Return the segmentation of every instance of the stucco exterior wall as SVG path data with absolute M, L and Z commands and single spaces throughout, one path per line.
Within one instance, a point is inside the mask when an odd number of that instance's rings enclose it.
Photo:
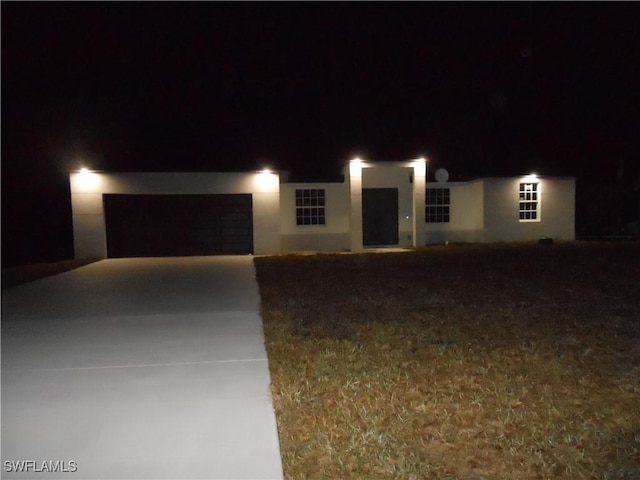
M 103 207 L 103 197 L 101 193 L 72 193 L 71 199 L 72 203 L 72 222 L 74 233 L 74 249 L 76 258 L 91 258 L 95 257 L 100 258 L 106 257 L 107 249 L 105 227 L 105 221 Z
M 107 250 L 104 212 L 102 195 L 109 194 L 252 194 L 253 203 L 254 254 L 272 254 L 280 252 L 280 186 L 279 175 L 271 173 L 88 173 L 71 173 L 70 178 L 74 232 L 74 253 L 76 258 L 107 257 Z
M 446 223 L 424 223 L 424 228 L 426 232 L 426 244 L 450 242 L 477 242 L 482 240 L 483 220 L 483 184 L 481 180 L 468 182 L 457 182 L 427 183 L 426 188 L 448 188 L 450 192 L 450 221 Z
M 543 217 L 542 222 L 546 221 L 545 228 L 548 232 L 543 235 L 560 240 L 566 240 L 570 241 L 575 240 L 575 200 L 576 184 L 574 178 L 554 178 L 544 179 L 543 177 L 542 204 L 541 210 Z M 549 218 L 545 218 L 544 215 L 549 215 Z
M 557 240 L 575 240 L 575 178 L 538 178 L 534 181 L 539 182 L 540 194 L 539 221 L 523 222 L 519 220 L 519 183 L 531 181 L 524 177 L 492 178 L 483 179 L 484 187 L 484 227 L 482 241 L 487 242 L 512 241 L 530 241 L 545 237 L 553 238 Z
M 280 207 L 280 196 L 279 192 L 258 192 L 253 194 L 253 226 L 254 248 L 254 254 L 259 255 L 277 254 L 281 252 L 281 241 L 279 229 Z
M 363 247 L 362 208 L 362 167 L 360 162 L 352 162 L 344 169 L 345 179 L 349 187 L 349 196 L 348 213 L 350 224 L 350 251 L 361 251 Z
M 321 252 L 346 250 L 350 248 L 350 221 L 348 208 L 349 202 L 349 186 L 345 183 L 283 183 L 280 187 L 280 232 L 283 252 L 308 251 L 321 251 Z M 296 225 L 296 214 L 295 193 L 296 189 L 325 189 L 325 225 Z
M 71 193 L 132 194 L 219 194 L 279 192 L 279 175 L 272 173 L 190 173 L 74 173 L 70 175 Z
M 414 211 L 413 221 L 414 237 L 413 246 L 424 246 L 427 242 L 427 238 L 425 226 L 425 218 L 426 182 L 426 175 L 427 171 L 425 162 L 417 162 L 413 168 L 414 172 L 413 185 L 413 213 Z

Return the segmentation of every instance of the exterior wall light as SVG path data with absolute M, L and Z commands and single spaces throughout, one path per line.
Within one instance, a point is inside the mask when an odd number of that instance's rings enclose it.
M 349 168 L 350 176 L 353 177 L 361 177 L 362 175 L 362 161 L 360 158 L 356 157 L 357 158 L 352 159 L 349 164 Z
M 270 168 L 265 167 L 256 174 L 256 181 L 259 188 L 263 191 L 279 191 L 279 178 L 278 174 L 273 172 Z
M 79 184 L 84 191 L 88 190 L 90 191 L 94 189 L 99 185 L 100 181 L 100 176 L 96 173 L 92 171 L 85 167 L 82 167 L 79 172 L 77 177 Z
M 426 160 L 424 157 L 420 157 L 414 161 L 414 172 L 416 176 L 426 176 Z

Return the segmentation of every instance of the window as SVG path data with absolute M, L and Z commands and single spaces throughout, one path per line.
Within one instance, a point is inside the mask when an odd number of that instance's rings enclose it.
M 426 223 L 449 223 L 450 219 L 450 188 L 426 188 Z
M 325 189 L 296 189 L 296 225 L 325 225 Z
M 520 183 L 519 190 L 519 219 L 521 222 L 534 221 L 539 221 L 539 183 Z

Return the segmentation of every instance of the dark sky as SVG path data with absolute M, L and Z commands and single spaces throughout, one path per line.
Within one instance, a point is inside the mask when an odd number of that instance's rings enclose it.
M 26 207 L 13 202 L 25 186 L 39 189 L 41 196 L 65 194 L 67 172 L 83 164 L 96 169 L 114 171 L 203 171 L 252 170 L 266 164 L 295 173 L 297 178 L 335 179 L 345 161 L 357 154 L 372 160 L 401 160 L 425 155 L 431 172 L 446 166 L 453 181 L 480 176 L 537 173 L 605 179 L 614 179 L 618 162 L 637 166 L 640 120 L 640 3 L 417 3 L 151 3 L 24 3 L 2 2 L 2 149 L 3 227 L 27 229 L 14 219 Z

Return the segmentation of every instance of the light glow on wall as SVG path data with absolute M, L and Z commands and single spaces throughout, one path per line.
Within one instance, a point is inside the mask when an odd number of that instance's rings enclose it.
M 523 177 L 524 182 L 525 181 L 530 182 L 538 181 L 538 175 L 535 173 L 531 173 Z
M 353 177 L 361 177 L 362 175 L 362 171 L 363 163 L 361 159 L 357 157 L 353 159 L 352 159 L 349 164 L 349 168 L 350 176 Z
M 93 172 L 87 168 L 83 166 L 77 176 L 77 180 L 82 189 L 87 190 L 94 190 L 99 185 L 100 181 L 100 177 L 97 173 Z
M 270 168 L 263 168 L 260 172 L 256 174 L 256 182 L 259 189 L 266 191 L 279 191 L 279 176 L 277 173 L 273 173 Z
M 413 163 L 414 170 L 414 174 L 417 176 L 426 176 L 426 159 L 423 157 L 416 159 Z

